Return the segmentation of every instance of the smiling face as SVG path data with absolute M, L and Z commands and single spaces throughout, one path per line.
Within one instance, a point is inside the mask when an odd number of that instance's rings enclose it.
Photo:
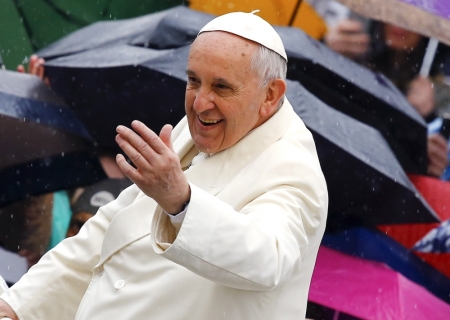
M 253 53 L 258 49 L 258 45 L 252 42 L 235 35 L 223 32 L 207 32 L 199 35 L 192 45 L 189 56 L 187 69 L 188 81 L 186 90 L 185 107 L 191 135 L 198 150 L 207 153 L 216 153 L 234 145 L 250 131 L 258 126 L 269 118 L 260 110 L 267 99 L 266 89 L 259 86 L 261 78 L 251 68 L 251 61 Z

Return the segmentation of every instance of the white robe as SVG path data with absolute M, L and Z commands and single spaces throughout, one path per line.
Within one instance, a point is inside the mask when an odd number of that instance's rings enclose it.
M 326 185 L 319 163 L 312 136 L 286 99 L 282 108 L 265 123 L 251 132 L 232 147 L 210 157 L 184 171 L 191 186 L 191 199 L 184 221 L 178 233 L 156 202 L 144 194 L 134 185 L 125 190 L 116 200 L 101 208 L 95 216 L 88 221 L 77 236 L 65 240 L 41 259 L 14 287 L 1 296 L 16 312 L 21 320 L 38 319 L 172 319 L 233 319 L 281 319 L 300 319 L 305 316 L 307 296 L 317 253 L 325 229 L 328 201 Z M 187 166 L 197 153 L 184 118 L 173 131 L 174 147 L 180 157 L 182 166 Z

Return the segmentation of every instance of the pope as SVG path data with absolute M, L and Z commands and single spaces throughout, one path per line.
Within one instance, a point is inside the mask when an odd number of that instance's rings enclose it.
M 21 280 L 0 297 L 0 315 L 14 319 L 276 319 L 300 319 L 305 316 L 308 291 L 318 250 L 325 227 L 328 203 L 327 189 L 312 136 L 285 97 L 287 57 L 280 37 L 268 23 L 253 13 L 235 12 L 215 18 L 202 29 L 191 47 L 187 65 L 187 81 L 185 103 L 186 115 L 174 129 L 166 124 L 158 135 L 136 120 L 129 127 L 117 127 L 116 141 L 133 164 L 127 162 L 124 155 L 117 155 L 118 167 L 135 183 L 122 192 L 116 200 L 100 208 L 96 215 L 87 222 L 76 236 L 66 239 L 43 257 Z

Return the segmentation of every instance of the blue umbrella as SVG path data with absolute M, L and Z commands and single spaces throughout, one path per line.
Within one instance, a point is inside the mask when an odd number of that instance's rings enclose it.
M 0 157 L 0 206 L 22 199 L 30 195 L 36 195 L 79 186 L 88 185 L 106 177 L 94 153 L 93 142 L 89 134 L 83 125 L 52 90 L 37 77 L 30 75 L 7 71 L 0 71 L 0 146 L 3 151 Z

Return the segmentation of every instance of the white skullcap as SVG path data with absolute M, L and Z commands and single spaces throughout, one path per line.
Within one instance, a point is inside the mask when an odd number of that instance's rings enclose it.
M 215 31 L 221 31 L 228 32 L 258 43 L 267 48 L 277 53 L 287 61 L 287 56 L 281 38 L 271 25 L 259 16 L 255 15 L 253 10 L 253 13 L 236 12 L 225 14 L 214 19 L 203 27 L 198 34 L 199 35 L 204 32 Z

